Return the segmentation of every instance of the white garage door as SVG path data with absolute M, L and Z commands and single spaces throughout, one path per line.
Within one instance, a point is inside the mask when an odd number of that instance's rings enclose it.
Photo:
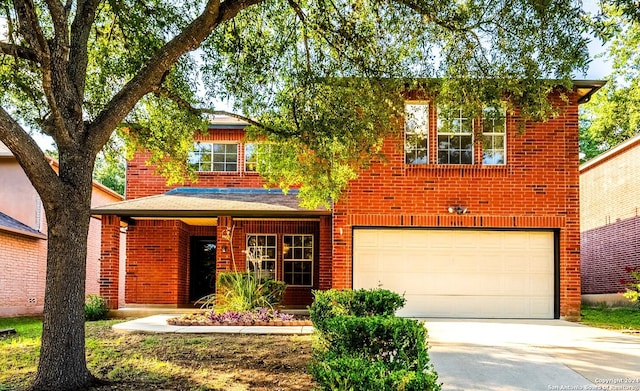
M 354 229 L 353 250 L 353 289 L 380 287 L 405 294 L 408 304 L 397 314 L 403 316 L 420 317 L 499 318 L 554 318 L 554 237 L 552 232 L 543 232 L 459 230 Z

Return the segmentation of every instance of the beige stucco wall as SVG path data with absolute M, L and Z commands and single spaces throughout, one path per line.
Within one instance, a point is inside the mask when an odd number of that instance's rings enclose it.
M 0 157 L 0 211 L 30 227 L 39 230 L 42 228 L 41 224 L 44 219 L 44 215 L 40 214 L 40 220 L 38 217 L 37 212 L 41 205 L 38 194 L 32 186 L 22 169 L 14 158 L 10 157 Z

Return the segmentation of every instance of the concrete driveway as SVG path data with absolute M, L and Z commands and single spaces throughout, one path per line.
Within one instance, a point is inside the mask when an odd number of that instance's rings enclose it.
M 444 390 L 502 390 L 640 390 L 640 337 L 557 320 L 476 320 L 426 319 L 426 326 L 429 332 L 430 356 Z

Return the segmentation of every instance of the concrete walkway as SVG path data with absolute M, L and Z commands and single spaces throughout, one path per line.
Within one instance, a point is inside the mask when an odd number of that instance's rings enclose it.
M 126 332 L 168 333 L 203 333 L 258 334 L 309 334 L 313 331 L 313 327 L 309 326 L 173 326 L 166 323 L 167 319 L 178 316 L 175 314 L 161 314 L 137 319 L 113 325 L 112 328 L 117 331 Z
M 426 319 L 426 326 L 429 332 L 430 356 L 444 390 L 502 390 L 506 391 L 525 390 L 640 390 L 640 337 L 558 320 L 442 320 Z

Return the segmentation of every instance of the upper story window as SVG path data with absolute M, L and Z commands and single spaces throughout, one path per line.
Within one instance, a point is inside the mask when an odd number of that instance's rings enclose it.
M 461 109 L 443 106 L 439 106 L 437 126 L 438 147 L 437 154 L 438 164 L 473 164 L 473 115 L 466 113 Z
M 247 255 L 247 270 L 255 272 L 258 277 L 261 278 L 275 279 L 276 273 L 277 235 L 247 235 Z
M 490 165 L 502 165 L 506 164 L 506 110 L 503 108 L 490 107 L 483 109 L 482 128 L 483 164 Z
M 229 143 L 220 143 L 198 142 L 195 146 L 189 157 L 189 165 L 197 171 L 204 172 L 210 172 L 214 171 L 221 172 L 236 172 L 238 169 L 238 145 Z
M 245 169 L 246 172 L 256 172 L 257 170 L 258 159 L 257 146 L 256 144 L 247 143 L 244 147 Z
M 405 104 L 405 163 L 410 164 L 428 164 L 428 156 L 429 116 L 429 105 L 426 103 L 415 102 Z

